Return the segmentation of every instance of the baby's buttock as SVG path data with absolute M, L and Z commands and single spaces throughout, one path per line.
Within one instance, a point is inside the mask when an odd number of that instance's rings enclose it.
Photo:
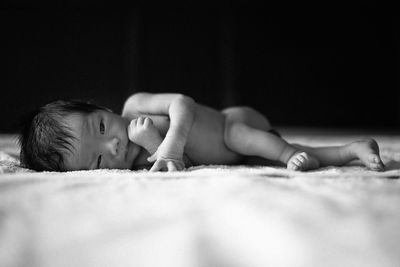
M 201 105 L 197 105 L 195 120 L 189 136 L 187 142 L 185 149 L 185 152 L 194 165 L 209 164 L 234 164 L 241 161 L 242 157 L 228 149 L 224 141 L 225 115 L 214 109 Z

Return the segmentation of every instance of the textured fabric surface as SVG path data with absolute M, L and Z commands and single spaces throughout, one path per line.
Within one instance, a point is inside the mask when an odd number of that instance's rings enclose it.
M 393 136 L 375 136 L 381 147 L 382 158 L 389 169 L 380 173 L 369 171 L 355 163 L 345 167 L 329 167 L 310 172 L 293 172 L 279 167 L 219 166 L 201 166 L 177 173 L 149 173 L 145 171 L 111 170 L 82 171 L 62 173 L 48 172 L 35 172 L 19 167 L 16 148 L 8 135 L 3 137 L 0 144 L 0 266 L 164 266 L 182 267 L 201 266 L 248 267 L 269 266 L 400 266 L 400 138 Z M 363 137 L 358 135 L 317 134 L 310 138 L 300 133 L 286 136 L 290 141 L 314 145 L 334 145 Z

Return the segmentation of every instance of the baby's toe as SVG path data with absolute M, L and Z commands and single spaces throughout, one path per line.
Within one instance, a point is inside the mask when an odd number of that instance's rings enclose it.
M 380 157 L 379 159 L 378 155 L 374 154 L 371 154 L 369 157 L 370 164 L 371 163 L 380 163 Z
M 304 165 L 305 165 L 307 161 L 307 156 L 305 152 L 297 154 L 290 159 L 288 165 L 288 169 L 295 170 L 300 170 L 304 169 Z
M 295 157 L 302 163 L 303 163 L 307 161 L 308 160 L 308 156 L 307 153 L 303 152 L 301 153 L 300 153 Z
M 380 164 L 372 164 L 368 167 L 370 170 L 377 171 L 382 171 L 384 170 L 384 166 Z
M 379 171 L 385 170 L 384 169 L 384 165 L 379 156 L 375 154 L 371 154 L 370 156 L 369 154 L 368 160 L 367 167 L 372 170 Z
M 287 168 L 287 169 L 291 170 L 295 170 L 295 171 L 299 169 L 299 167 L 292 159 L 289 163 L 288 161 Z

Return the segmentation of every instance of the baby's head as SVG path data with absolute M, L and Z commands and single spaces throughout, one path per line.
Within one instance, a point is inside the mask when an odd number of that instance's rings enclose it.
M 117 168 L 121 169 L 130 168 L 134 158 L 137 154 L 138 148 L 129 141 L 127 134 L 128 120 L 102 107 L 83 102 L 73 101 L 64 101 L 60 100 L 48 104 L 38 109 L 27 117 L 22 126 L 19 140 L 21 148 L 20 156 L 21 162 L 25 167 L 39 171 L 62 171 L 103 168 Z

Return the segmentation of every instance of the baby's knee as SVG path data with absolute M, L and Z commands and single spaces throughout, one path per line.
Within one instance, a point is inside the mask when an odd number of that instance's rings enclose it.
M 247 126 L 244 124 L 240 122 L 232 121 L 227 121 L 225 124 L 224 136 L 224 140 L 227 147 L 230 148 L 236 147 L 238 143 L 243 143 L 243 140 L 247 140 L 244 138 L 246 135 L 247 130 Z
M 243 123 L 253 128 L 254 128 L 267 131 L 271 129 L 271 124 L 269 120 L 262 114 L 253 108 L 252 107 L 244 106 L 238 106 L 236 107 L 231 107 L 224 110 L 223 111 L 223 112 L 229 120 Z

